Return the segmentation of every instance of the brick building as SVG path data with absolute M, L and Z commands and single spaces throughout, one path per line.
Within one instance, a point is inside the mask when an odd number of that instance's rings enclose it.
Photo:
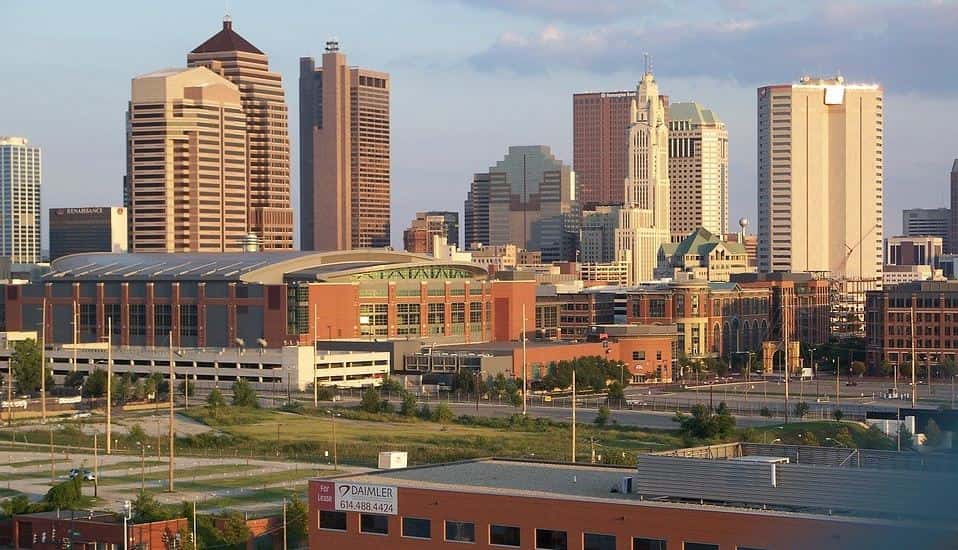
M 744 288 L 757 289 L 768 289 L 771 293 L 771 301 L 769 307 L 769 340 L 783 341 L 783 324 L 787 329 L 789 340 L 814 345 L 823 344 L 829 340 L 829 319 L 831 304 L 831 294 L 828 281 L 808 273 L 773 272 L 737 274 L 731 276 L 731 281 Z
M 188 530 L 188 522 L 184 518 L 146 523 L 128 523 L 127 528 L 128 544 L 124 545 L 124 524 L 120 515 L 108 512 L 72 511 L 56 511 L 17 515 L 12 520 L 12 547 L 16 549 L 53 550 L 64 548 L 181 548 L 180 530 Z
M 917 365 L 938 365 L 944 361 L 955 361 L 958 357 L 958 281 L 921 281 L 892 286 L 879 291 L 868 292 L 866 299 L 866 328 L 867 362 L 869 368 L 875 368 L 886 362 L 892 365 L 910 366 L 912 359 L 912 345 L 914 344 Z M 912 337 L 912 323 L 914 323 L 914 337 Z
M 714 448 L 723 460 L 645 454 L 639 456 L 637 468 L 488 459 L 345 476 L 332 480 L 309 481 L 309 545 L 310 549 L 343 548 L 354 550 L 453 548 L 508 548 L 554 550 L 715 550 L 887 548 L 952 548 L 958 532 L 950 517 L 955 501 L 953 474 L 901 471 L 835 466 L 849 455 L 846 449 L 828 449 L 816 454 L 811 447 L 768 445 L 746 452 L 745 444 Z M 802 463 L 790 463 L 800 454 Z
M 577 292 L 556 292 L 554 286 L 541 286 L 536 298 L 535 327 L 537 338 L 572 340 L 584 340 L 588 336 L 590 327 L 597 325 L 610 324 L 614 322 L 614 294 L 584 290 Z
M 747 288 L 733 282 L 709 282 L 698 280 L 684 282 L 656 283 L 631 288 L 625 293 L 627 322 L 637 324 L 675 324 L 677 332 L 677 354 L 694 358 L 713 357 L 728 357 L 736 352 L 753 351 L 758 352 L 770 333 L 769 319 L 771 292 L 768 288 Z

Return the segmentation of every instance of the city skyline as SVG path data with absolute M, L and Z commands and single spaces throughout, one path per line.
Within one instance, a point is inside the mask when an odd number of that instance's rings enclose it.
M 886 92 L 889 116 L 886 162 L 886 236 L 898 233 L 899 209 L 947 205 L 948 177 L 953 151 L 926 136 L 948 132 L 958 117 L 949 107 L 958 95 L 958 83 L 949 75 L 895 60 L 924 56 L 956 42 L 946 31 L 958 16 L 953 4 L 882 2 L 829 8 L 823 16 L 823 28 L 832 30 L 844 24 L 862 31 L 824 44 L 813 54 L 794 52 L 795 31 L 812 17 L 815 6 L 775 10 L 742 3 L 726 10 L 716 2 L 699 2 L 696 11 L 659 9 L 644 17 L 624 2 L 607 1 L 587 15 L 565 1 L 544 7 L 525 2 L 505 4 L 474 1 L 417 3 L 437 24 L 413 39 L 396 40 L 396 23 L 420 24 L 421 10 L 399 10 L 386 4 L 365 6 L 362 13 L 324 13 L 321 28 L 305 24 L 317 10 L 296 2 L 280 13 L 266 13 L 247 1 L 234 4 L 230 11 L 238 31 L 264 51 L 289 86 L 300 56 L 319 53 L 326 38 L 337 35 L 354 63 L 390 72 L 393 79 L 393 246 L 399 246 L 402 227 L 417 210 L 449 208 L 460 203 L 472 174 L 509 144 L 548 144 L 564 162 L 572 162 L 572 92 L 632 88 L 640 76 L 640 51 L 653 53 L 657 77 L 675 101 L 695 100 L 707 105 L 728 122 L 730 141 L 730 220 L 745 216 L 756 220 L 754 89 L 762 84 L 794 81 L 804 73 L 828 74 L 841 71 L 849 81 L 880 81 Z M 128 79 L 160 67 L 182 65 L 183 53 L 205 38 L 224 16 L 220 5 L 194 9 L 195 17 L 170 24 L 178 10 L 107 3 L 83 11 L 64 3 L 43 29 L 19 26 L 8 33 L 26 51 L 11 63 L 0 115 L 6 123 L 5 134 L 25 136 L 46 150 L 44 204 L 53 207 L 83 205 L 92 188 L 104 202 L 120 203 L 123 159 L 122 115 Z M 707 27 L 698 40 L 725 56 L 711 67 L 691 58 L 689 29 Z M 734 54 L 763 37 L 782 56 L 773 63 L 754 63 Z M 71 50 L 82 63 L 56 58 L 42 42 L 52 33 L 73 41 Z M 298 120 L 290 120 L 292 203 L 298 205 Z M 561 63 L 555 52 L 591 36 L 593 44 Z M 40 18 L 32 5 L 16 5 L 10 20 Z M 139 33 L 132 22 L 150 19 L 163 35 Z M 615 55 L 607 42 L 628 39 L 625 55 Z M 482 32 L 462 37 L 455 28 L 467 21 Z M 502 124 L 520 115 L 525 123 L 504 135 Z M 677 30 L 666 42 L 654 43 L 668 23 Z M 298 98 L 287 89 L 290 111 L 298 110 Z M 897 39 L 894 57 L 880 55 Z M 55 85 L 61 77 L 75 81 L 70 88 Z M 49 114 L 45 121 L 31 115 L 40 109 Z M 893 19 L 898 25 L 893 37 L 886 24 Z M 909 120 L 927 120 L 920 131 Z M 582 63 L 606 55 L 605 62 Z M 57 71 L 35 71 L 38 65 Z M 85 108 L 74 108 L 81 97 Z

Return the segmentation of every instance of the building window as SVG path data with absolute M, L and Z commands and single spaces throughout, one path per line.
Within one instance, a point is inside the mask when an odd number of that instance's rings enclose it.
M 451 303 L 451 322 L 454 324 L 465 324 L 465 303 Z
M 583 550 L 616 550 L 616 537 L 613 535 L 601 534 L 585 533 L 583 541 Z
M 683 542 L 683 550 L 719 550 L 719 545 L 715 544 L 692 542 Z
M 96 304 L 80 304 L 78 313 L 79 319 L 79 334 L 96 335 L 97 317 Z
M 179 329 L 181 336 L 197 336 L 198 330 L 198 313 L 196 304 L 184 304 L 179 306 L 179 318 L 180 324 Z
M 662 359 L 662 351 L 656 351 L 656 360 L 661 361 Z
M 121 304 L 105 304 L 104 307 L 105 319 L 111 326 L 113 336 L 119 336 L 121 333 Z
M 685 317 L 685 303 L 684 296 L 678 294 L 674 296 L 674 311 L 676 317 Z
M 129 332 L 131 336 L 142 336 L 146 334 L 146 313 L 144 304 L 131 304 L 129 307 L 129 319 L 130 323 Z
M 544 529 L 536 529 L 536 550 L 567 550 L 568 546 L 567 541 L 567 533 L 564 531 Z
M 521 547 L 520 538 L 520 528 L 514 526 L 490 525 L 490 544 L 504 546 L 517 547 Z
M 646 538 L 633 538 L 633 550 L 667 550 L 667 545 L 665 540 L 652 539 Z
M 442 334 L 445 332 L 444 328 L 445 318 L 445 304 L 441 303 L 430 303 L 428 306 L 428 315 L 427 319 L 429 327 L 428 334 Z
M 637 351 L 633 351 L 632 354 L 632 360 L 637 361 L 641 360 L 645 360 L 646 356 L 645 351 L 643 350 L 639 350 Z
M 362 336 L 386 336 L 388 332 L 388 304 L 360 304 L 359 322 Z
M 321 529 L 343 531 L 347 531 L 347 516 L 346 512 L 336 511 L 329 511 L 321 510 L 319 516 L 319 528 Z
M 475 543 L 475 524 L 471 522 L 445 521 L 445 540 L 448 541 Z
M 472 303 L 470 307 L 470 324 L 481 324 L 482 320 L 482 303 Z
M 388 516 L 377 514 L 360 514 L 360 530 L 362 533 L 388 535 Z
M 396 303 L 397 319 L 397 335 L 418 335 L 420 330 L 420 304 L 416 303 Z
M 154 336 L 167 336 L 171 330 L 172 326 L 172 306 L 168 304 L 156 304 L 154 307 Z
M 427 539 L 431 539 L 431 520 L 427 519 L 404 517 L 402 520 L 402 536 L 410 538 Z
M 651 299 L 649 302 L 649 317 L 665 317 L 665 299 Z

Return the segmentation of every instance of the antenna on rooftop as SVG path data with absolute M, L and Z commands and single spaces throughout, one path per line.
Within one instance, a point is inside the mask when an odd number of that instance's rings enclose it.
M 224 8 L 225 8 L 223 21 L 225 22 L 223 23 L 228 23 L 232 21 L 231 19 L 230 10 L 230 4 L 229 0 L 224 0 Z
M 653 71 L 653 63 L 651 54 L 645 51 L 643 55 L 645 62 L 645 73 L 650 75 Z

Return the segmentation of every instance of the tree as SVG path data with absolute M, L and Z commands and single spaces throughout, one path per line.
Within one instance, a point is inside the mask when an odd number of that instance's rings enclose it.
M 407 391 L 403 396 L 400 410 L 400 414 L 403 416 L 410 417 L 415 416 L 417 411 L 417 400 L 415 395 Z
M 177 385 L 177 392 L 179 395 L 193 397 L 195 392 L 195 385 L 192 381 L 186 380 L 181 380 Z
M 864 361 L 853 361 L 851 365 L 851 371 L 853 375 L 858 376 L 862 376 L 866 371 L 866 367 Z
M 254 408 L 258 408 L 259 405 L 255 391 L 249 383 L 249 382 L 244 379 L 238 379 L 232 386 L 233 397 L 232 404 L 237 407 Z
M 608 385 L 608 398 L 610 401 L 615 400 L 620 402 L 625 399 L 624 388 L 617 380 Z
M 908 428 L 906 424 L 902 422 L 899 427 L 898 434 L 901 450 L 910 450 L 914 448 L 914 440 L 912 432 Z
M 223 541 L 226 545 L 236 547 L 244 547 L 251 536 L 251 532 L 242 514 L 238 512 L 231 512 L 225 516 L 225 520 L 220 533 Z
M 842 422 L 841 421 L 844 416 L 844 414 L 842 410 L 837 408 L 833 410 L 832 415 L 834 419 L 838 422 Z
M 170 519 L 175 515 L 172 510 L 158 502 L 151 494 L 141 491 L 132 503 L 132 517 L 134 523 L 145 523 Z
M 806 402 L 802 401 L 797 403 L 794 408 L 794 412 L 795 416 L 801 419 L 805 417 L 808 413 L 810 408 Z
M 364 393 L 359 407 L 364 411 L 371 413 L 377 413 L 381 412 L 382 406 L 382 401 L 378 391 L 370 385 Z
M 105 396 L 107 383 L 107 375 L 106 371 L 98 368 L 96 368 L 92 373 L 88 375 L 83 383 L 81 391 L 82 395 L 86 397 L 100 398 Z
M 843 426 L 836 433 L 833 439 L 841 445 L 849 448 L 853 448 L 858 446 L 855 441 L 848 428 Z
M 134 424 L 130 429 L 127 435 L 127 437 L 130 441 L 132 445 L 140 444 L 141 445 L 146 444 L 149 439 L 145 431 L 140 424 Z
M 600 406 L 598 410 L 597 414 L 594 420 L 594 423 L 599 426 L 605 426 L 609 421 L 611 416 L 610 409 L 605 406 Z
M 766 418 L 771 418 L 772 414 L 770 410 L 767 406 L 763 406 L 761 410 L 760 411 L 760 415 Z
M 63 385 L 68 388 L 76 390 L 80 388 L 83 385 L 86 374 L 80 371 L 73 371 L 65 377 Z
M 680 432 L 687 436 L 700 439 L 727 438 L 733 434 L 736 421 L 722 402 L 716 413 L 712 413 L 705 405 L 699 404 L 693 406 L 690 415 L 677 414 L 675 419 L 681 424 Z
M 444 424 L 451 422 L 454 418 L 454 413 L 447 403 L 442 402 L 437 405 L 432 414 L 434 421 Z
M 295 548 L 305 543 L 307 536 L 307 528 L 308 512 L 304 501 L 297 496 L 293 496 L 287 507 L 287 536 L 290 546 Z
M 207 397 L 207 406 L 212 410 L 216 410 L 225 406 L 226 402 L 222 394 L 218 388 L 213 388 Z
M 943 433 L 934 419 L 929 419 L 925 427 L 924 433 L 927 439 L 928 446 L 933 447 L 938 447 L 943 441 Z
M 939 366 L 940 375 L 945 378 L 950 378 L 956 374 L 958 374 L 958 364 L 952 359 L 945 359 Z
M 82 480 L 80 476 L 57 484 L 50 488 L 43 499 L 46 505 L 53 509 L 58 509 L 71 510 L 76 509 L 81 505 L 82 491 Z
M 111 392 L 112 392 L 112 405 L 121 405 L 130 401 L 133 394 L 134 386 L 132 377 L 130 373 L 126 373 L 113 380 Z
M 31 505 L 28 496 L 20 494 L 0 502 L 0 518 L 8 518 L 20 514 L 27 513 L 30 509 Z
M 36 341 L 31 339 L 14 342 L 14 349 L 11 360 L 16 391 L 23 394 L 31 394 L 37 392 L 41 387 L 40 369 L 41 357 L 40 348 Z M 45 372 L 47 389 L 53 386 L 52 372 L 49 368 Z

